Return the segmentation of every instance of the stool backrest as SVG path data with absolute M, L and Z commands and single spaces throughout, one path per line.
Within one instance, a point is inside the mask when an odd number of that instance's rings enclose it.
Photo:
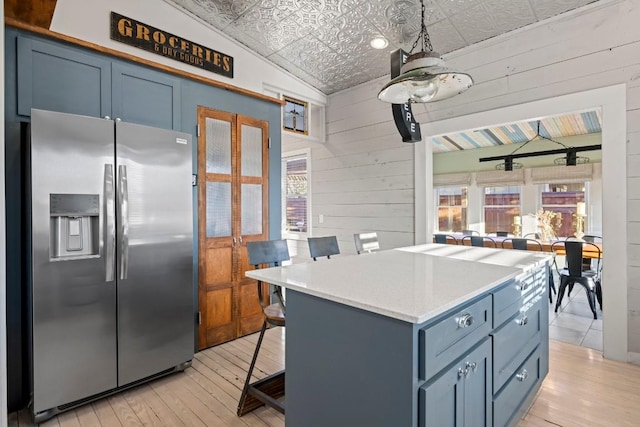
M 284 261 L 290 260 L 287 243 L 286 240 L 270 240 L 264 241 L 247 242 L 247 250 L 250 265 L 254 265 L 257 269 L 260 264 L 266 264 L 278 266 Z
M 380 249 L 377 233 L 375 232 L 369 232 L 365 233 L 358 233 L 354 234 L 354 240 L 356 248 L 357 254 L 360 254 L 364 252 L 372 252 Z
M 323 257 L 325 256 L 329 259 L 331 255 L 336 255 L 340 253 L 336 236 L 330 236 L 326 237 L 308 237 L 308 243 L 310 252 L 310 256 L 316 261 L 318 257 Z

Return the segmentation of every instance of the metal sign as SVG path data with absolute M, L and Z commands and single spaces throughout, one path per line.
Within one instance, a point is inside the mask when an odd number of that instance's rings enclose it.
M 233 79 L 233 57 L 156 28 L 111 11 L 111 28 L 110 35 L 111 39 L 172 59 L 228 77 Z
M 410 103 L 406 103 L 404 104 L 392 104 L 393 117 L 397 128 L 402 137 L 403 142 L 418 142 L 422 140 L 420 126 L 415 120 Z M 391 78 L 393 79 L 401 74 L 401 66 L 405 63 L 408 56 L 408 53 L 400 49 L 397 49 L 391 53 Z

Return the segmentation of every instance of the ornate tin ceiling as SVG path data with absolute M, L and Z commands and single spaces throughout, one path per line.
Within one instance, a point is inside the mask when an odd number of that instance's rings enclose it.
M 388 74 L 390 69 L 389 53 L 399 47 L 409 52 L 420 30 L 420 4 L 417 0 L 164 0 L 182 8 L 323 92 L 330 94 Z M 444 54 L 478 42 L 594 2 L 594 0 L 425 0 L 427 28 L 435 51 Z M 377 35 L 385 35 L 390 45 L 381 51 L 370 47 L 370 40 Z

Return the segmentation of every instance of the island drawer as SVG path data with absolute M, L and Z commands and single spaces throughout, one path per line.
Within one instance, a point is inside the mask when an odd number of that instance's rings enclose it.
M 541 315 L 542 305 L 546 302 L 542 295 L 537 295 L 530 303 L 525 305 L 518 314 L 492 333 L 493 337 L 493 392 L 496 393 L 513 375 L 525 359 L 540 342 L 543 324 Z
M 519 276 L 502 288 L 493 293 L 493 327 L 496 328 L 514 315 L 519 312 L 524 303 L 530 298 L 532 294 L 542 286 L 545 286 L 547 279 L 546 268 L 538 268 L 533 271 L 527 272 Z
M 450 363 L 459 357 L 476 343 L 488 335 L 492 329 L 491 321 L 492 317 L 492 299 L 490 294 L 483 298 L 461 309 L 433 324 L 426 327 L 419 332 L 419 375 L 422 380 L 428 379 Z
M 510 421 L 523 403 L 529 393 L 534 387 L 540 378 L 541 372 L 540 348 L 538 347 L 526 360 L 518 369 L 498 395 L 495 396 L 493 403 L 493 413 L 494 421 L 493 426 L 506 426 Z

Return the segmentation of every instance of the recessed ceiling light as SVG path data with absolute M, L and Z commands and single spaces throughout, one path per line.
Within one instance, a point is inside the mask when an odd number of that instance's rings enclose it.
M 387 47 L 388 46 L 388 42 L 386 38 L 382 36 L 377 36 L 371 40 L 370 44 L 373 48 L 378 49 L 383 49 Z

